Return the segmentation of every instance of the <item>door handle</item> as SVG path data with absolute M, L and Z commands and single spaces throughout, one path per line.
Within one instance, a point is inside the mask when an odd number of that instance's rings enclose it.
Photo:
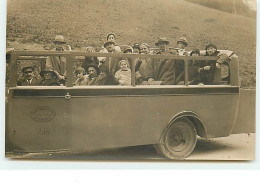
M 71 95 L 67 92 L 66 96 L 65 94 L 65 99 L 67 99 L 67 100 L 71 98 Z

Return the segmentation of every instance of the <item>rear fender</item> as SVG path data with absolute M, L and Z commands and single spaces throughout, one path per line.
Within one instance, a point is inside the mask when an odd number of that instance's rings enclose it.
M 177 114 L 173 117 L 172 118 L 168 123 L 163 132 L 164 133 L 172 123 L 174 123 L 177 119 L 184 118 L 189 118 L 187 119 L 191 120 L 195 127 L 198 135 L 203 138 L 207 138 L 207 131 L 203 123 L 200 118 L 200 117 L 197 113 L 190 111 L 184 111 L 182 112 L 181 112 Z

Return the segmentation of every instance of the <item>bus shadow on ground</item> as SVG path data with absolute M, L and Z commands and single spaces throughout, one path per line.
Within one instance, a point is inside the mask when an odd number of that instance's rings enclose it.
M 98 151 L 94 152 L 90 152 L 72 153 L 71 152 L 57 153 L 53 152 L 49 153 L 42 153 L 18 157 L 15 157 L 15 159 L 21 159 L 25 160 L 29 159 L 36 160 L 61 160 L 84 161 L 149 161 L 154 160 L 165 161 L 169 161 L 168 159 L 161 155 L 157 153 L 152 145 L 144 145 L 140 146 L 133 146 L 121 148 L 105 149 Z M 200 161 L 204 155 L 206 160 L 207 159 L 214 154 L 232 150 L 235 148 L 231 144 L 220 142 L 222 141 L 217 141 L 210 139 L 204 139 L 198 138 L 196 147 L 191 155 L 186 159 L 193 158 L 196 160 L 197 155 Z
M 231 145 L 232 144 L 221 142 L 222 141 L 217 141 L 210 139 L 202 139 L 198 138 L 196 146 L 192 154 L 190 155 L 202 155 L 206 153 L 209 154 L 224 151 L 231 150 L 235 148 Z

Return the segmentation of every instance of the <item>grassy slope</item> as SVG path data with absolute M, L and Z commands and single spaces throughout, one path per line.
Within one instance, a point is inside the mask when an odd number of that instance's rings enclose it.
M 255 87 L 256 47 L 256 24 L 255 20 L 237 15 L 234 15 L 204 7 L 181 0 L 79 0 L 8 0 L 7 33 L 7 47 L 14 46 L 18 48 L 27 46 L 19 44 L 38 43 L 34 48 L 42 48 L 37 46 L 49 44 L 56 34 L 63 34 L 71 45 L 75 48 L 90 45 L 95 47 L 99 47 L 104 43 L 106 34 L 110 32 L 116 32 L 118 44 L 132 44 L 135 42 L 146 42 L 153 46 L 159 35 L 165 35 L 169 40 L 171 46 L 175 46 L 177 38 L 184 36 L 187 38 L 189 43 L 188 50 L 195 48 L 203 49 L 207 43 L 212 42 L 216 44 L 219 48 L 233 50 L 239 56 L 240 64 L 241 87 Z

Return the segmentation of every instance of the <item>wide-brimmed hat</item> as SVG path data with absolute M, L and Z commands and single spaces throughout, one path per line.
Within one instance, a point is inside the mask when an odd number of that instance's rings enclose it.
M 108 41 L 106 42 L 105 42 L 104 46 L 105 48 L 108 44 L 112 44 L 111 43 L 115 45 L 115 42 L 113 41 Z
M 217 51 L 217 49 L 216 45 L 215 45 L 211 43 L 209 43 L 208 45 L 207 43 L 205 50 L 206 50 L 211 47 L 216 49 Z
M 108 66 L 107 66 L 103 64 L 102 63 L 99 67 L 99 71 L 106 71 L 104 72 L 109 73 L 109 69 Z
M 57 77 L 57 74 L 51 69 L 44 69 L 44 70 L 40 72 L 40 76 L 43 77 L 44 75 L 44 73 L 50 72 L 50 74 L 51 72 L 53 77 Z
M 193 49 L 190 54 L 191 57 L 193 53 L 196 53 L 200 55 L 200 50 L 198 49 Z
M 55 37 L 55 41 L 54 39 L 53 43 L 61 43 L 65 44 L 66 42 L 63 36 L 61 35 L 56 35 Z
M 157 39 L 159 40 L 154 44 L 157 46 L 161 43 L 166 43 L 167 46 L 169 43 L 169 42 L 166 38 L 166 37 L 161 36 Z
M 187 45 L 188 47 L 187 39 L 185 37 L 181 37 L 177 40 L 177 44 L 180 42 L 184 43 L 186 47 Z

